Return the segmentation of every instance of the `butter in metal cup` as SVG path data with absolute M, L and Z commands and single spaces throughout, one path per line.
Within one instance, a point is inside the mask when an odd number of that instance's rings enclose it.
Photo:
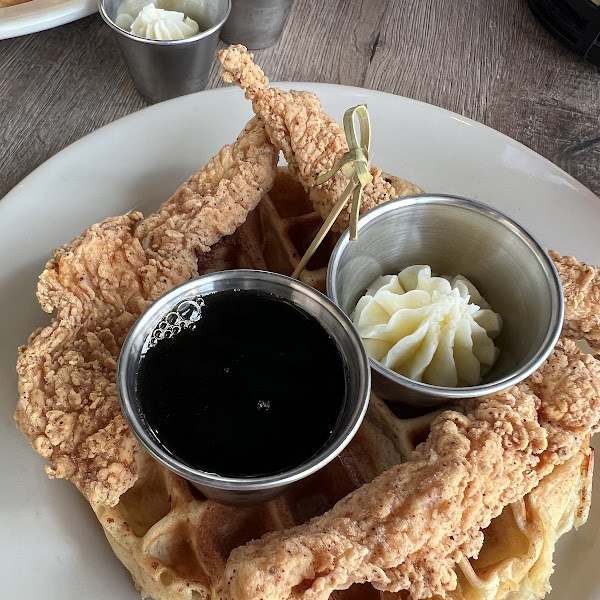
M 174 40 L 150 40 L 136 36 L 117 25 L 117 19 L 124 11 L 130 14 L 139 8 L 138 12 L 152 0 L 105 0 L 99 0 L 99 11 L 103 19 L 114 32 L 121 52 L 137 90 L 149 102 L 154 103 L 202 90 L 206 87 L 209 73 L 214 62 L 217 45 L 221 29 L 228 17 L 231 9 L 231 0 L 155 0 L 156 7 L 182 12 L 199 24 L 201 30 L 198 34 L 186 39 Z
M 406 266 L 420 264 L 430 265 L 433 272 L 448 275 L 460 274 L 469 279 L 503 321 L 502 331 L 496 340 L 501 355 L 481 384 L 467 387 L 443 387 L 413 381 L 396 373 L 370 358 L 374 392 L 387 401 L 424 406 L 433 406 L 469 397 L 476 397 L 494 393 L 514 385 L 528 376 L 540 366 L 555 346 L 562 328 L 564 305 L 561 282 L 552 261 L 538 241 L 525 229 L 507 216 L 489 206 L 471 199 L 448 195 L 420 195 L 389 201 L 365 213 L 359 221 L 358 239 L 350 242 L 348 230 L 343 234 L 332 252 L 327 275 L 327 294 L 347 314 L 351 314 L 364 291 L 380 276 L 399 272 Z

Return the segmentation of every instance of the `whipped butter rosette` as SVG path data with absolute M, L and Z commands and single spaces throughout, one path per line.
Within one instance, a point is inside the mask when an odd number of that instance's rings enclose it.
M 352 317 L 369 355 L 386 367 L 412 380 L 439 386 L 454 387 L 478 385 L 497 359 L 499 351 L 494 342 L 502 327 L 502 318 L 494 312 L 469 280 L 460 275 L 453 277 L 433 276 L 428 265 L 415 265 L 406 268 L 397 275 L 386 275 L 377 279 L 358 302 Z

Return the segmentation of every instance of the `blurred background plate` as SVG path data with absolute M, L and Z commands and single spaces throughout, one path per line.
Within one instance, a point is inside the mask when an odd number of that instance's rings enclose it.
M 4 8 L 0 8 L 0 39 L 7 39 L 41 31 L 62 25 L 79 19 L 92 14 L 98 10 L 97 0 L 30 0 L 19 5 Z

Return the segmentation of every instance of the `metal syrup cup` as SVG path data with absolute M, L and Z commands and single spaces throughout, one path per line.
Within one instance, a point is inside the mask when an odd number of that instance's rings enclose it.
M 208 497 L 225 504 L 245 506 L 267 501 L 282 493 L 289 485 L 312 474 L 333 460 L 348 444 L 358 429 L 367 410 L 370 391 L 370 374 L 368 358 L 358 335 L 350 320 L 329 298 L 306 284 L 286 276 L 264 271 L 238 269 L 207 274 L 180 285 L 156 300 L 138 319 L 125 340 L 118 363 L 117 382 L 122 411 L 131 429 L 142 445 L 158 462 L 189 481 Z M 144 352 L 159 324 L 170 320 L 169 315 L 186 300 L 196 302 L 204 295 L 233 289 L 265 292 L 288 301 L 304 310 L 321 325 L 335 342 L 346 365 L 346 395 L 337 429 L 324 447 L 313 457 L 292 469 L 273 475 L 257 477 L 226 477 L 193 468 L 179 460 L 161 446 L 149 432 L 136 392 L 136 373 Z M 190 313 L 186 318 L 193 319 L 193 311 L 189 305 L 184 309 Z

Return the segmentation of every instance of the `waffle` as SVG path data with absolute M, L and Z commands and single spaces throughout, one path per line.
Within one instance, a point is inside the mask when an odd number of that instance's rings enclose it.
M 268 195 L 264 196 L 256 210 L 250 214 L 245 224 L 232 235 L 224 238 L 212 248 L 211 252 L 199 257 L 199 273 L 203 274 L 225 269 L 244 268 L 265 269 L 287 275 L 291 275 L 322 224 L 322 219 L 314 209 L 302 186 L 292 178 L 285 167 L 280 167 L 274 184 Z M 300 275 L 300 280 L 325 293 L 326 272 L 329 256 L 340 235 L 330 232 Z
M 234 508 L 206 499 L 191 484 L 164 468 L 141 449 L 138 458 L 139 479 L 114 508 L 96 504 L 93 508 L 115 553 L 131 573 L 141 596 L 162 600 L 198 600 L 215 597 L 213 591 L 224 570 L 230 550 L 268 532 L 300 524 L 332 507 L 338 500 L 392 466 L 408 459 L 414 448 L 427 437 L 431 421 L 437 413 L 414 415 L 409 407 L 388 406 L 373 394 L 363 425 L 347 448 L 323 470 L 289 488 L 283 495 L 269 503 L 248 508 Z M 587 445 L 578 455 L 552 472 L 526 497 L 506 509 L 484 532 L 485 542 L 478 559 L 457 566 L 459 587 L 448 596 L 451 600 L 512 600 L 542 597 L 549 589 L 549 579 L 553 569 L 552 556 L 557 538 L 586 521 L 590 503 L 593 454 Z M 268 269 L 290 275 L 322 223 L 301 186 L 282 167 L 275 184 L 243 226 L 199 259 L 199 273 L 235 268 Z M 302 276 L 303 281 L 324 292 L 327 260 L 338 236 L 330 233 L 318 253 L 313 256 Z M 366 583 L 335 594 L 334 600 L 409 600 L 407 593 L 380 593 Z
M 280 167 L 273 187 L 261 201 L 257 209 L 250 214 L 245 224 L 232 235 L 222 239 L 210 252 L 199 258 L 199 273 L 203 274 L 220 270 L 238 268 L 248 268 L 265 269 L 287 275 L 292 274 L 323 223 L 322 218 L 313 206 L 302 186 L 290 175 L 286 167 Z M 341 234 L 330 231 L 299 276 L 300 280 L 325 293 L 327 266 L 330 254 Z M 385 179 L 398 189 L 406 189 L 406 182 L 395 176 L 384 174 Z
M 414 447 L 425 438 L 435 413 L 411 418 L 399 418 L 376 396 L 372 395 L 370 408 L 358 433 L 341 455 L 316 474 L 296 484 L 280 497 L 266 504 L 248 508 L 228 507 L 204 498 L 192 485 L 158 464 L 146 452 L 140 451 L 139 479 L 114 508 L 98 505 L 94 509 L 114 552 L 129 570 L 140 593 L 158 600 L 197 600 L 213 597 L 213 589 L 223 572 L 229 552 L 235 547 L 273 530 L 291 527 L 326 511 L 345 495 L 392 466 L 407 459 Z M 556 469 L 522 500 L 507 507 L 485 532 L 485 541 L 478 560 L 459 565 L 459 588 L 448 597 L 452 600 L 487 600 L 540 598 L 550 589 L 549 579 L 553 569 L 552 557 L 556 541 L 565 532 L 584 523 L 589 510 L 592 463 L 592 452 L 587 445 L 579 454 Z M 336 592 L 335 600 L 411 600 L 406 593 L 380 593 L 367 584 L 352 586 L 348 591 Z

